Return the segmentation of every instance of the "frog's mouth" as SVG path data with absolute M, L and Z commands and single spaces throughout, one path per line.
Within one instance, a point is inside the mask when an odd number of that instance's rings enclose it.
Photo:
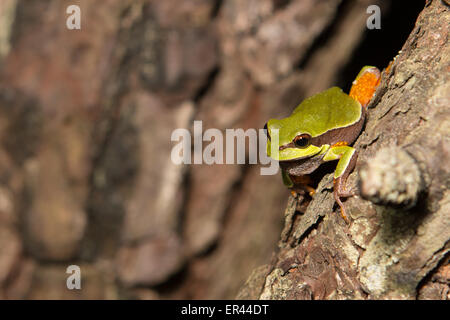
M 308 155 L 308 156 L 301 157 L 297 157 L 289 158 L 285 156 L 281 160 L 277 160 L 281 163 L 290 163 L 288 162 L 302 163 L 317 157 L 319 156 L 323 157 L 323 155 L 319 152 L 317 153 Z
M 301 148 L 289 147 L 282 146 L 277 148 L 276 145 L 272 146 L 270 139 L 267 143 L 267 155 L 273 159 L 281 162 L 284 161 L 296 161 L 304 159 L 310 159 L 318 154 L 322 153 L 323 149 L 322 147 L 318 147 L 312 144 L 305 148 Z

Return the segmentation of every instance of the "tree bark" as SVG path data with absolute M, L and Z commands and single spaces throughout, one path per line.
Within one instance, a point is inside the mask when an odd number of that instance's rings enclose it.
M 357 199 L 345 201 L 355 219 L 350 230 L 360 235 L 349 239 L 347 228 L 332 212 L 329 178 L 323 181 L 304 218 L 289 210 L 283 232 L 282 210 L 289 195 L 278 176 L 261 176 L 257 165 L 175 165 L 170 159 L 172 147 L 171 133 L 180 127 L 192 131 L 193 120 L 201 120 L 205 129 L 262 128 L 267 119 L 286 116 L 302 99 L 334 85 L 349 86 L 362 64 L 387 65 L 413 27 L 413 21 L 424 4 L 399 5 L 399 1 L 363 0 L 111 0 L 107 1 L 73 0 L 69 4 L 81 6 L 81 30 L 67 30 L 67 4 L 59 0 L 1 0 L 0 5 L 0 298 L 83 299 L 233 298 L 255 266 L 267 263 L 254 274 L 258 281 L 248 284 L 259 292 L 246 297 L 260 297 L 268 270 L 281 270 L 276 262 L 268 265 L 282 231 L 277 261 L 286 266 L 284 255 L 297 248 L 307 257 L 323 254 L 306 248 L 306 241 L 326 226 L 335 231 L 333 239 L 349 248 L 349 257 L 330 247 L 326 253 L 343 262 L 341 268 L 355 276 L 341 276 L 361 288 L 353 262 L 360 266 L 368 239 L 385 225 L 383 209 Z M 427 159 L 441 148 L 440 158 L 445 155 L 445 144 L 437 148 L 445 128 L 435 125 L 437 111 L 446 111 L 447 88 L 440 85 L 445 72 L 446 29 L 430 29 L 445 12 L 443 2 L 433 1 L 426 10 L 435 12 L 429 26 L 423 22 L 414 34 L 417 41 L 407 46 L 384 81 L 380 105 L 375 107 L 358 144 L 361 164 L 383 145 L 404 144 L 411 128 L 435 128 L 412 142 L 424 148 L 407 152 Z M 420 169 L 428 196 L 417 200 L 416 209 L 431 204 L 423 221 L 437 213 L 436 196 L 444 193 L 433 177 L 446 175 Z M 81 267 L 83 290 L 66 290 L 67 266 L 74 264 Z M 366 29 L 369 5 L 381 6 L 382 30 Z M 367 196 L 382 203 L 385 193 L 368 185 Z M 396 201 L 410 205 L 416 201 L 410 189 Z M 440 286 L 445 268 L 431 276 L 433 286 Z M 423 272 L 443 258 L 436 253 Z M 419 52 L 423 55 L 410 59 L 404 54 Z M 355 289 L 355 296 L 366 294 L 363 289 Z M 431 55 L 442 40 L 441 51 Z M 377 111 L 387 113 L 377 121 Z M 417 170 L 406 173 L 417 178 Z M 428 166 L 437 169 L 442 162 Z
M 271 263 L 255 270 L 237 297 L 259 299 L 449 299 L 450 201 L 450 152 L 450 46 L 448 41 L 450 20 L 449 6 L 443 1 L 428 1 L 420 14 L 410 35 L 389 70 L 383 74 L 382 81 L 371 104 L 365 129 L 355 144 L 359 157 L 355 172 L 350 176 L 348 184 L 359 191 L 360 197 L 349 198 L 345 203 L 351 222 L 347 225 L 334 205 L 331 174 L 324 177 L 305 213 L 296 212 L 297 199 L 290 197 L 285 214 L 285 226 L 279 241 L 279 249 Z

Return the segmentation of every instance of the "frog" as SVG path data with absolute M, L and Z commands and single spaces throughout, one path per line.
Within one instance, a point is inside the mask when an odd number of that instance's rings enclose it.
M 334 172 L 333 183 L 334 200 L 339 205 L 342 218 L 349 223 L 342 199 L 354 196 L 356 192 L 348 192 L 346 186 L 346 180 L 355 167 L 358 154 L 355 148 L 351 146 L 361 133 L 368 111 L 368 106 L 380 84 L 381 78 L 381 71 L 375 66 L 364 66 L 353 81 L 348 95 L 340 88 L 335 86 L 314 95 L 304 100 L 295 108 L 290 116 L 280 119 L 270 119 L 264 126 L 267 136 L 267 155 L 271 158 L 278 161 L 281 169 L 282 179 L 285 185 L 294 192 L 303 192 L 313 196 L 315 191 L 309 184 L 308 176 L 318 169 L 322 164 L 331 161 L 338 161 Z

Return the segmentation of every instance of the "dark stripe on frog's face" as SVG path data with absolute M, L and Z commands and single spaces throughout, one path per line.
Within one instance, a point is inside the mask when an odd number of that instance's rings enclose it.
M 279 151 L 282 152 L 281 157 L 284 159 L 277 159 L 280 161 L 294 161 L 314 157 L 321 152 L 321 148 L 325 145 L 333 145 L 339 142 L 345 142 L 349 144 L 353 143 L 360 134 L 365 118 L 365 110 L 362 109 L 360 120 L 349 126 L 330 130 L 315 137 L 311 137 L 311 145 L 305 149 L 297 148 L 292 141 L 279 147 Z
M 267 123 L 267 128 L 270 136 L 278 128 L 279 136 L 278 148 L 280 152 L 280 159 L 273 158 L 277 160 L 286 161 L 308 158 L 313 157 L 322 151 L 324 145 L 332 145 L 338 142 L 346 141 L 349 144 L 353 142 L 359 134 L 364 122 L 364 110 L 358 102 L 350 97 L 337 87 L 333 87 L 303 101 L 294 111 L 289 117 L 280 120 L 272 119 Z M 307 148 L 302 148 L 295 145 L 294 138 L 303 134 L 309 134 L 311 137 L 311 143 Z

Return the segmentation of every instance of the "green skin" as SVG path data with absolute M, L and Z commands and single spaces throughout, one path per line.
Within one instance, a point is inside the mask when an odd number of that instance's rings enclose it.
M 279 120 L 271 118 L 266 125 L 269 139 L 267 145 L 267 154 L 272 158 L 279 161 L 285 185 L 291 188 L 299 187 L 304 190 L 309 190 L 307 186 L 295 186 L 290 176 L 303 176 L 311 173 L 319 167 L 322 163 L 339 159 L 334 176 L 334 194 L 336 202 L 344 209 L 339 197 L 347 197 L 352 195 L 345 191 L 344 184 L 348 175 L 354 168 L 357 156 L 356 150 L 348 145 L 354 142 L 360 133 L 365 120 L 366 108 L 357 101 L 335 86 L 305 100 L 297 107 L 289 117 Z M 361 71 L 357 78 L 368 68 L 366 65 Z M 300 137 L 304 137 L 298 145 L 295 141 Z

